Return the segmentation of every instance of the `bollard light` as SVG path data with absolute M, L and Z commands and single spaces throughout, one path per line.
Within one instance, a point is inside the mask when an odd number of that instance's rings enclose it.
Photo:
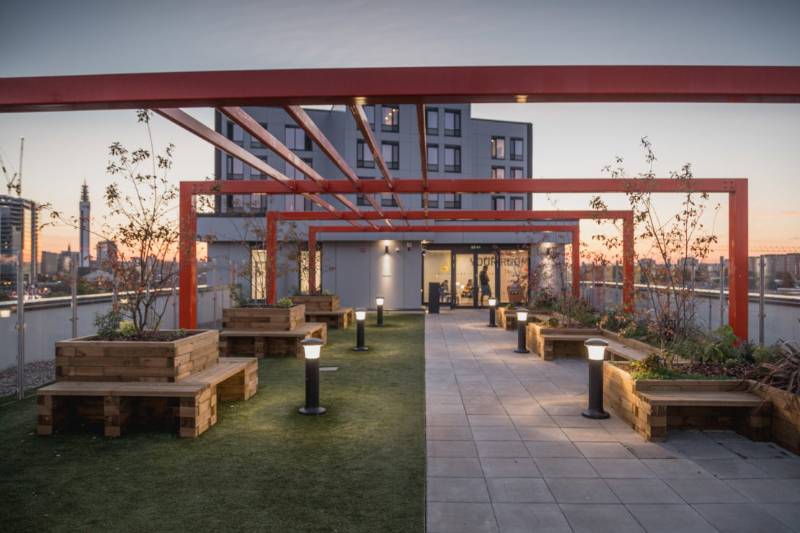
M 356 319 L 356 346 L 352 349 L 355 351 L 366 351 L 369 349 L 365 344 L 365 329 L 366 309 L 356 309 L 355 313 Z
M 305 415 L 321 415 L 327 411 L 324 407 L 319 406 L 319 363 L 321 348 L 324 343 L 321 339 L 310 337 L 300 342 L 303 347 L 306 364 L 305 381 L 305 406 L 299 408 L 299 412 Z
M 491 297 L 488 299 L 489 309 L 489 327 L 497 327 L 496 322 L 496 308 L 497 300 L 495 297 Z
M 518 331 L 518 346 L 515 352 L 518 353 L 529 353 L 529 351 L 526 347 L 526 335 L 528 314 L 528 310 L 525 308 L 516 308 L 516 315 Z
M 600 338 L 590 338 L 583 343 L 586 347 L 589 361 L 588 399 L 589 403 L 588 408 L 582 412 L 582 416 L 593 419 L 608 419 L 610 415 L 603 410 L 603 363 L 608 342 Z
M 384 303 L 385 299 L 381 296 L 377 296 L 375 301 L 377 309 L 377 326 L 384 326 Z

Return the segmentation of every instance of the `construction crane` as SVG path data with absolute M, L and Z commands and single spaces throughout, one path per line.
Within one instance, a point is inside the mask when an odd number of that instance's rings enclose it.
M 6 164 L 0 152 L 0 170 L 2 170 L 6 183 L 7 190 L 9 195 L 16 192 L 17 196 L 21 196 L 22 173 L 24 148 L 24 136 L 20 141 L 19 170 L 16 172 L 11 172 L 6 168 Z

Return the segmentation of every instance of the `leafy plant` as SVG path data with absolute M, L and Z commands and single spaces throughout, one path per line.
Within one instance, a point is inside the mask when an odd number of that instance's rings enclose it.
M 276 305 L 277 307 L 288 308 L 292 307 L 294 304 L 291 298 L 287 297 L 284 297 L 278 300 Z
M 97 337 L 102 340 L 111 340 L 118 334 L 122 318 L 121 313 L 117 310 L 113 309 L 108 312 L 103 314 L 96 314 L 94 323 Z
M 769 385 L 780 388 L 797 395 L 800 394 L 800 349 L 796 344 L 780 341 L 773 349 L 771 358 L 761 364 L 761 369 L 766 373 L 761 382 Z

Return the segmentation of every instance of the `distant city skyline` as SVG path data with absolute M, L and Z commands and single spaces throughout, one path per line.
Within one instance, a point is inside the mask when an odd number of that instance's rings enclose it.
M 611 2 L 402 2 L 306 2 L 301 5 L 250 1 L 199 6 L 182 2 L 118 5 L 92 0 L 85 3 L 95 17 L 56 1 L 33 4 L 12 0 L 0 6 L 2 19 L 13 22 L 0 35 L 0 49 L 5 51 L 0 76 L 179 70 L 467 64 L 645 64 L 800 65 L 800 3 L 784 1 L 680 1 L 658 4 L 619 0 Z M 625 156 L 632 171 L 642 170 L 638 138 L 648 136 L 656 148 L 660 175 L 691 161 L 698 177 L 750 177 L 750 255 L 763 251 L 800 249 L 800 209 L 796 207 L 800 161 L 800 106 L 769 104 L 494 104 L 473 106 L 474 117 L 533 122 L 533 176 L 538 177 L 599 177 L 601 168 L 617 155 Z M 19 136 L 27 138 L 22 195 L 77 217 L 79 184 L 86 178 L 99 221 L 103 211 L 101 196 L 106 184 L 107 145 L 116 140 L 135 147 L 146 141 L 132 110 L 0 115 L 0 149 L 5 160 L 16 165 Z M 201 179 L 213 175 L 213 147 L 158 117 L 152 121 L 157 147 L 173 141 L 176 149 L 172 180 Z M 48 227 L 41 234 L 42 250 L 79 249 L 77 229 Z M 536 196 L 533 205 L 539 208 L 588 208 L 588 196 Z M 727 212 L 724 200 L 714 226 L 722 244 L 727 240 Z M 191 114 L 213 128 L 213 110 L 194 109 Z M 583 222 L 583 240 L 588 241 L 595 224 Z M 674 199 L 658 200 L 666 213 L 675 208 Z M 610 198 L 611 207 L 626 207 L 622 198 Z M 40 30 L 35 34 L 23 31 L 34 24 Z M 714 254 L 726 254 L 723 244 Z

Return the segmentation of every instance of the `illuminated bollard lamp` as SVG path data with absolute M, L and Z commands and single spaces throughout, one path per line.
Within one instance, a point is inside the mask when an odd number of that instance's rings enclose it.
M 603 339 L 597 338 L 589 338 L 584 344 L 587 350 L 589 367 L 588 398 L 589 404 L 588 408 L 582 412 L 582 416 L 593 419 L 605 419 L 609 418 L 609 414 L 603 410 L 603 363 L 608 342 Z
M 384 304 L 385 300 L 383 296 L 378 296 L 375 301 L 377 310 L 377 326 L 384 326 Z
M 356 346 L 352 349 L 355 351 L 366 351 L 369 349 L 365 344 L 365 328 L 366 310 L 362 308 L 360 309 L 356 309 L 355 313 L 356 321 Z
M 497 327 L 496 322 L 496 311 L 497 299 L 493 297 L 488 298 L 489 310 L 489 322 L 488 327 Z
M 529 351 L 526 347 L 526 334 L 528 315 L 528 310 L 524 308 L 516 308 L 516 315 L 518 331 L 518 345 L 515 351 L 517 353 L 529 353 Z
M 298 409 L 300 413 L 306 415 L 321 415 L 327 411 L 324 407 L 319 406 L 319 361 L 321 348 L 324 343 L 321 339 L 310 337 L 300 342 L 303 347 L 306 364 L 305 375 L 305 406 Z

